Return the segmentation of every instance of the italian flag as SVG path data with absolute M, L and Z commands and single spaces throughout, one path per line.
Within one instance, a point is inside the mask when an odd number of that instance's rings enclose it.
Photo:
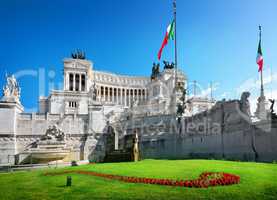
M 160 60 L 163 49 L 167 44 L 169 39 L 174 40 L 174 30 L 175 22 L 173 21 L 168 25 L 167 29 L 166 34 L 163 41 L 160 49 L 158 53 L 158 59 Z
M 259 40 L 259 42 L 257 54 L 256 63 L 257 63 L 259 67 L 258 71 L 261 72 L 263 68 L 263 59 L 261 45 L 261 40 Z

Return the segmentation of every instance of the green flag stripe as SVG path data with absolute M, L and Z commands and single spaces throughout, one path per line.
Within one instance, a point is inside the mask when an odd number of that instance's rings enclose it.
M 174 28 L 175 24 L 173 20 L 170 26 L 170 30 L 168 36 L 168 38 L 174 40 Z
M 261 39 L 259 42 L 258 49 L 258 54 L 262 55 L 261 43 Z

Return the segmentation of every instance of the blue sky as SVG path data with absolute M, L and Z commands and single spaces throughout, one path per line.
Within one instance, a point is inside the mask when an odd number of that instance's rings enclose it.
M 58 88 L 62 80 L 62 59 L 70 56 L 71 52 L 77 48 L 84 50 L 88 58 L 94 62 L 95 69 L 130 75 L 150 75 L 153 62 L 157 62 L 157 53 L 162 42 L 166 28 L 172 19 L 172 0 L 95 0 L 81 1 L 62 0 L 58 1 L 50 0 L 0 0 L 0 85 L 3 86 L 5 82 L 5 72 L 34 74 L 19 77 L 19 81 L 22 88 L 22 104 L 29 110 L 36 108 L 39 95 L 47 95 L 50 88 Z M 263 28 L 263 41 L 262 45 L 266 69 L 269 76 L 269 69 L 273 70 L 273 76 L 277 71 L 277 25 L 277 0 L 231 0 L 177 0 L 177 21 L 178 55 L 179 67 L 184 70 L 190 81 L 196 80 L 206 91 L 210 82 L 214 81 L 215 89 L 214 93 L 217 99 L 225 98 L 239 98 L 239 91 L 249 88 L 253 90 L 253 94 L 257 93 L 256 81 L 258 80 L 257 66 L 255 62 L 258 42 L 258 25 L 261 24 Z M 162 59 L 173 61 L 173 43 L 171 42 L 164 50 Z M 43 92 L 39 92 L 38 84 L 39 80 L 38 76 L 44 69 L 46 83 Z M 266 90 L 272 89 L 277 98 L 277 85 L 273 79 L 273 84 L 267 84 Z

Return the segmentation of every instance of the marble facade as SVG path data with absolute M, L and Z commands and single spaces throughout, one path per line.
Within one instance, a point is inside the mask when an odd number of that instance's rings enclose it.
M 64 139 L 64 147 L 69 153 L 63 159 L 64 161 L 81 160 L 100 160 L 103 155 L 104 143 L 101 139 L 106 132 L 109 126 L 114 126 L 115 130 L 118 130 L 119 122 L 130 118 L 143 117 L 147 121 L 151 122 L 151 116 L 164 115 L 162 116 L 174 115 L 176 111 L 176 105 L 181 102 L 182 91 L 187 87 L 187 79 L 184 73 L 180 70 L 176 73 L 175 68 L 171 69 L 165 68 L 154 77 L 144 77 L 120 75 L 101 71 L 94 70 L 93 62 L 85 59 L 68 58 L 63 61 L 64 65 L 63 76 L 63 90 L 53 90 L 48 97 L 39 97 L 39 108 L 37 113 L 24 113 L 24 107 L 20 102 L 20 91 L 17 83 L 13 85 L 15 88 L 5 87 L 4 89 L 3 96 L 0 102 L 0 164 L 20 164 L 28 160 L 35 145 L 38 144 L 42 137 L 51 126 L 55 125 L 65 134 Z M 210 101 L 201 101 L 202 111 L 209 108 L 215 103 Z M 117 138 L 128 133 L 128 129 L 116 132 Z

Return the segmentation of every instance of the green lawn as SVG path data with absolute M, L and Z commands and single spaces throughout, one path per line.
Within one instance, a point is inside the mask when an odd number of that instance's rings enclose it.
M 74 200 L 83 199 L 87 200 L 94 199 L 186 199 L 230 199 L 234 200 L 241 199 L 277 199 L 277 164 L 271 164 L 244 162 L 216 161 L 217 160 L 144 160 L 136 163 L 113 163 L 89 165 L 59 169 L 41 170 L 30 172 L 17 172 L 6 174 L 0 174 L 0 199 L 15 200 L 24 200 L 53 199 L 58 200 L 70 199 Z M 232 173 L 241 176 L 241 183 L 237 185 L 227 186 L 212 187 L 205 189 L 188 188 L 142 184 L 127 183 L 90 176 L 71 173 L 73 186 L 71 187 L 65 187 L 66 175 L 52 176 L 44 176 L 43 172 L 48 171 L 52 172 L 65 170 L 66 169 L 77 169 L 121 175 L 143 177 L 167 178 L 176 179 L 190 179 L 197 178 L 201 172 L 207 171 Z

